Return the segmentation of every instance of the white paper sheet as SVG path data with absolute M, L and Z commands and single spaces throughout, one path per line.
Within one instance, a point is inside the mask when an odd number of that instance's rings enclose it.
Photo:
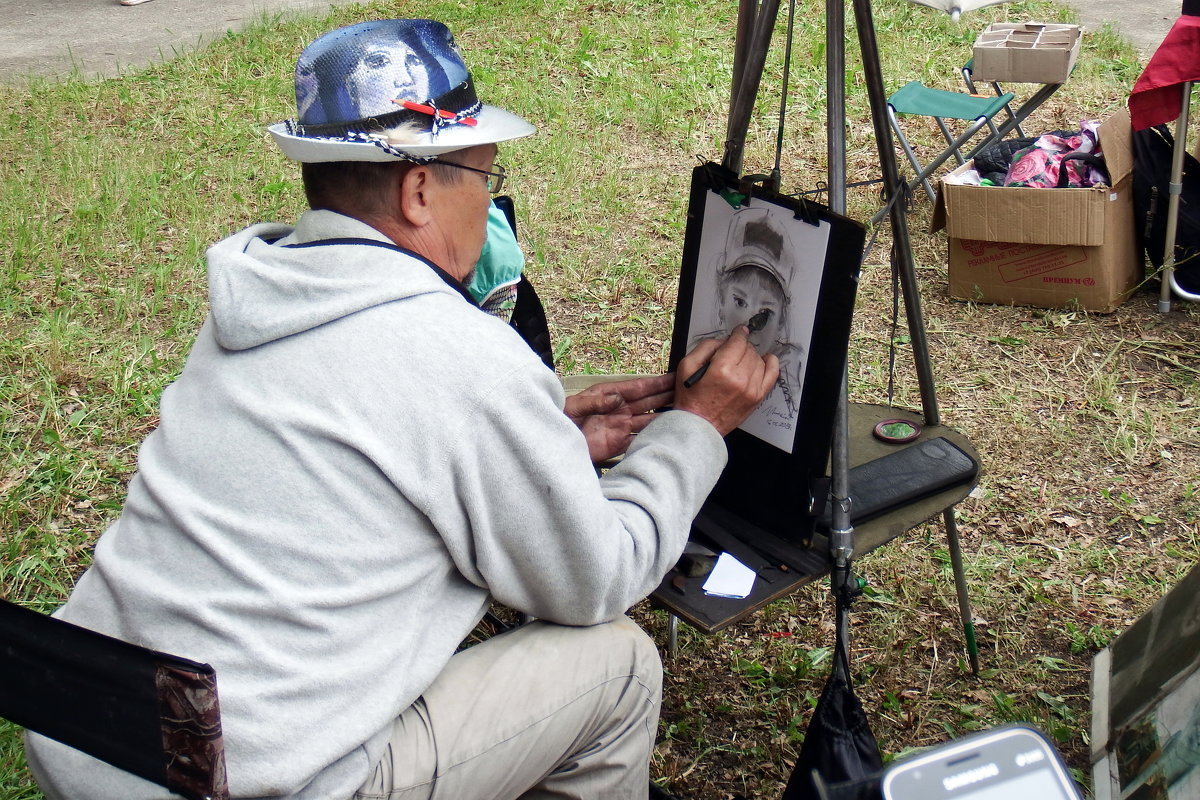
M 726 552 L 722 552 L 709 576 L 703 585 L 703 590 L 707 595 L 739 599 L 747 597 L 752 591 L 756 575 L 754 571 Z

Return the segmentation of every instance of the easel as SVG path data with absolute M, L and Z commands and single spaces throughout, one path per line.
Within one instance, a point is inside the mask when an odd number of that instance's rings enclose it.
M 893 268 L 898 271 L 926 427 L 941 425 L 905 210 L 896 194 L 904 189 L 886 116 L 886 95 L 883 83 L 870 0 L 852 0 L 882 173 L 885 201 L 890 207 Z M 732 88 L 724 165 L 740 175 L 745 138 L 779 9 L 779 0 L 740 0 Z M 844 6 L 842 0 L 826 0 L 827 166 L 830 210 L 846 213 Z M 854 532 L 849 520 L 849 407 L 847 383 L 844 374 L 832 456 L 833 525 L 829 539 L 832 591 L 836 597 L 851 581 L 851 563 L 854 552 Z M 953 503 L 942 510 L 970 667 L 974 675 L 979 671 L 978 650 Z M 838 635 L 848 641 L 848 630 L 839 625 Z M 778 173 L 770 178 L 778 182 Z

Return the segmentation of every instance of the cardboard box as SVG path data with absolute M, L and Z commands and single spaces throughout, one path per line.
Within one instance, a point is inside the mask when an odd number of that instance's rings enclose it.
M 972 186 L 953 183 L 954 177 L 973 167 L 971 162 L 950 174 L 939 186 L 931 230 L 946 229 L 949 239 L 949 290 L 952 297 L 983 302 L 1057 308 L 1077 308 L 1107 313 L 1121 304 L 1142 279 L 1142 260 L 1135 241 L 1131 182 L 1132 158 L 1130 121 L 1124 108 L 1103 122 L 1098 137 L 1114 186 L 1077 189 Z
M 982 32 L 974 44 L 972 76 L 975 80 L 1053 84 L 1064 83 L 1071 74 L 1080 49 L 1081 31 L 1078 25 L 1030 23 L 994 23 Z

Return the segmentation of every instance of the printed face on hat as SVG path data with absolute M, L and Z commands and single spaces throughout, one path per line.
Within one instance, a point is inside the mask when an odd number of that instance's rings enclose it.
M 295 74 L 297 118 L 267 126 L 273 138 L 288 157 L 304 162 L 421 160 L 469 147 L 512 140 L 534 133 L 534 127 L 517 115 L 479 100 L 460 50 L 446 25 L 429 19 L 390 19 L 358 23 L 326 33 L 306 47 L 298 59 Z
M 364 117 L 376 113 L 375 109 L 397 109 L 393 100 L 406 99 L 421 103 L 431 98 L 431 83 L 429 70 L 413 48 L 401 41 L 377 41 L 367 43 L 360 57 L 346 78 L 348 94 L 359 115 Z
M 300 121 L 307 125 L 338 121 L 344 122 L 389 114 L 402 108 L 394 101 L 403 100 L 424 103 L 443 94 L 454 84 L 467 80 L 468 74 L 460 62 L 453 62 L 457 50 L 452 37 L 444 27 L 430 21 L 416 20 L 383 20 L 348 26 L 321 37 L 306 49 L 296 66 L 296 93 Z
M 313 63 L 303 63 L 298 66 L 295 76 L 295 83 L 299 117 L 304 118 L 315 124 L 320 124 L 326 122 L 326 117 L 322 108 L 318 105 L 319 97 L 319 81 Z
M 768 354 L 786 331 L 787 298 L 783 287 L 772 273 L 754 264 L 747 264 L 733 267 L 722 274 L 719 284 L 719 318 L 721 327 L 728 332 L 740 325 L 748 325 L 751 319 L 757 315 L 765 315 L 765 319 L 759 328 L 750 333 L 749 340 L 760 355 Z

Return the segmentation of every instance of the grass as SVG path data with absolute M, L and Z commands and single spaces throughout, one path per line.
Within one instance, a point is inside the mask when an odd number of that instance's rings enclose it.
M 26 770 L 20 729 L 5 720 L 0 720 L 0 796 L 7 800 L 42 800 L 42 795 L 35 785 Z
M 1018 719 L 1033 721 L 1052 735 L 1079 776 L 1087 771 L 1089 659 L 1184 574 L 1200 553 L 1199 315 L 1194 307 L 1159 316 L 1152 284 L 1110 315 L 965 304 L 945 297 L 945 238 L 928 234 L 929 207 L 921 198 L 910 220 L 943 419 L 972 438 L 985 464 L 979 488 L 958 510 L 985 669 L 977 679 L 965 667 L 944 534 L 924 526 L 858 562 L 871 587 L 854 611 L 854 669 L 876 732 L 889 758 L 970 730 Z M 203 249 L 253 220 L 292 219 L 303 207 L 297 168 L 272 148 L 263 126 L 291 114 L 291 70 L 300 48 L 327 29 L 363 19 L 417 14 L 411 4 L 378 2 L 338 8 L 322 18 L 274 17 L 169 62 L 106 80 L 37 81 L 25 88 L 0 88 L 4 246 L 0 255 L 0 595 L 47 612 L 60 603 L 88 559 L 95 539 L 118 513 L 141 439 L 156 425 L 158 396 L 178 371 L 205 312 Z M 687 179 L 697 157 L 721 157 L 736 4 L 719 0 L 610 0 L 599 2 L 496 0 L 425 3 L 418 12 L 447 22 L 463 44 L 482 96 L 538 122 L 540 135 L 504 148 L 532 277 L 548 307 L 561 372 L 655 371 L 665 367 L 681 251 Z M 653 775 L 672 790 L 688 797 L 779 796 L 827 670 L 833 620 L 825 591 L 813 586 L 715 637 L 682 630 L 680 655 L 667 664 L 667 693 Z M 951 89 L 977 31 L 992 20 L 1067 20 L 1071 12 L 1043 2 L 1012 3 L 970 13 L 962 24 L 901 0 L 879 0 L 875 22 L 888 89 L 914 78 Z M 810 2 L 799 7 L 782 166 L 786 190 L 811 189 L 824 177 L 824 5 Z M 1107 30 L 1088 35 L 1071 83 L 1032 117 L 1028 130 L 1068 128 L 1121 107 L 1141 67 L 1131 48 Z M 879 403 L 887 397 L 891 302 L 885 229 L 864 270 L 851 347 L 850 388 L 854 400 Z M 848 33 L 847 142 L 849 181 L 877 178 L 877 160 L 853 30 Z M 771 168 L 782 65 L 782 19 L 746 147 L 746 172 Z M 0 800 L 36 799 L 23 765 L 17 730 L 0 723 Z M 919 406 L 906 338 L 900 336 L 895 398 L 899 405 Z M 850 191 L 850 216 L 868 219 L 878 203 L 875 188 Z M 663 641 L 662 613 L 639 607 L 637 617 Z M 919 145 L 933 146 L 928 132 L 915 127 Z

